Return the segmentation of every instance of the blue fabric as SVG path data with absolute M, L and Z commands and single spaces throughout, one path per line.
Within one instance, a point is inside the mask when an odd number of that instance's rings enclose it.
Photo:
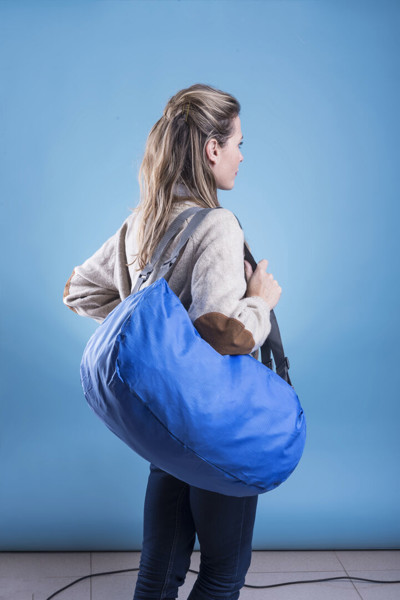
M 163 277 L 122 301 L 107 317 L 90 338 L 81 361 L 81 380 L 87 402 L 111 430 L 141 456 L 177 478 L 197 487 L 233 496 L 248 496 L 272 490 L 288 478 L 299 462 L 305 445 L 306 423 L 297 394 L 291 386 L 274 372 L 249 355 L 221 355 L 201 337 L 193 325 L 185 308 Z

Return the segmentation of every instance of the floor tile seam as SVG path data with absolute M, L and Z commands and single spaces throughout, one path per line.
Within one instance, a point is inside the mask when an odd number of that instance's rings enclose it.
M 50 555 L 61 554 L 71 555 L 73 554 L 77 555 L 82 554 L 82 555 L 86 554 L 88 555 L 92 552 L 89 550 L 82 551 L 70 550 L 71 551 L 63 550 L 8 550 L 0 551 L 0 556 L 5 554 L 12 555 L 43 555 L 48 554 L 46 555 L 52 554 Z
M 116 571 L 127 571 L 137 569 L 139 569 L 139 565 L 128 566 L 124 567 L 123 565 L 105 565 L 101 567 L 96 567 L 92 568 L 92 573 L 102 573 L 103 571 L 107 571 L 111 570 Z
M 114 551 L 92 551 L 91 554 L 94 555 L 104 555 L 108 554 L 112 556 L 115 556 L 119 554 L 130 555 L 140 555 L 142 551 L 124 551 L 116 550 Z
M 377 567 L 371 570 L 376 571 L 387 571 L 400 570 L 400 564 L 398 569 L 390 567 L 386 568 L 381 568 Z M 366 568 L 358 568 L 356 569 L 350 569 L 353 571 L 367 571 L 372 569 Z M 336 556 L 338 560 L 345 570 L 346 570 L 346 567 L 344 565 L 339 556 L 338 557 L 335 550 L 335 552 Z M 350 568 L 348 567 L 347 567 L 348 570 Z
M 343 571 L 293 571 L 289 570 L 287 571 L 283 571 L 261 572 L 248 572 L 246 576 L 256 575 L 260 576 L 261 575 L 275 575 L 273 576 L 281 575 L 306 576 L 313 575 L 317 576 L 318 575 L 329 577 L 347 577 L 347 573 Z
M 48 577 L 44 576 L 26 577 L 26 578 L 18 576 L 19 577 L 2 577 L 0 581 L 5 584 L 8 582 L 12 582 L 31 583 L 43 581 L 55 581 L 64 580 L 67 582 L 71 583 L 78 580 L 85 581 L 85 580 L 89 581 L 90 574 L 86 574 L 88 575 L 83 575 L 78 577 L 72 576 L 65 576 L 61 575 L 56 577 Z
M 354 581 L 351 578 L 350 581 L 354 590 L 355 590 L 358 596 L 363 600 L 362 596 L 360 593 L 360 592 L 356 586 Z M 350 577 L 350 576 L 346 568 L 340 559 L 337 554 L 337 551 L 334 551 L 334 553 L 338 561 L 339 561 L 348 577 Z
M 34 574 L 31 576 L 26 576 L 18 574 L 13 576 L 0 576 L 0 582 L 4 580 L 4 581 L 11 580 L 27 582 L 29 581 L 44 580 L 70 579 L 79 579 L 86 576 L 89 580 L 90 572 L 86 572 L 84 573 L 74 575 L 68 574 L 48 575 Z
M 137 576 L 138 571 L 131 573 L 107 573 L 107 575 L 103 575 L 103 577 L 109 577 L 118 575 L 119 576 L 122 578 L 129 578 Z M 97 573 L 93 573 L 91 574 L 92 578 L 96 578 L 102 574 L 101 572 Z
M 391 571 L 372 570 L 368 570 L 364 569 L 365 570 L 349 570 L 349 575 L 355 577 L 359 576 L 361 577 L 362 576 L 357 574 L 364 574 L 364 576 L 370 575 L 372 577 L 366 577 L 369 578 L 380 577 L 381 575 L 380 574 L 386 573 L 390 573 Z M 393 571 L 399 573 L 398 579 L 400 579 L 400 569 Z
M 90 575 L 94 574 L 93 573 L 92 553 L 93 552 L 90 552 Z M 89 579 L 90 583 L 90 600 L 92 600 L 92 575 Z
M 99 570 L 93 570 L 91 574 L 94 575 L 98 575 L 104 572 L 109 572 L 116 573 L 116 575 L 119 571 L 121 575 L 123 574 L 127 574 L 136 572 L 139 570 L 139 566 L 135 567 L 129 567 L 125 568 L 121 567 L 120 568 L 114 567 L 105 567 Z
M 333 570 L 329 569 L 316 569 L 298 570 L 289 569 L 282 571 L 283 570 L 265 571 L 258 571 L 248 570 L 248 573 L 261 573 L 266 574 L 287 573 L 345 573 L 347 572 L 343 569 L 337 569 Z
M 375 568 L 377 567 L 371 568 L 359 568 L 355 569 L 351 568 L 352 569 L 348 568 L 348 571 L 357 572 L 384 572 L 399 571 L 400 573 L 400 566 L 397 568 Z

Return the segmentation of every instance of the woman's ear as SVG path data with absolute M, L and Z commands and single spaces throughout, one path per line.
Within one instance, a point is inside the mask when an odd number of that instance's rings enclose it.
M 212 164 L 212 165 L 216 164 L 218 160 L 219 150 L 219 146 L 217 141 L 214 137 L 207 142 L 205 149 L 207 158 Z

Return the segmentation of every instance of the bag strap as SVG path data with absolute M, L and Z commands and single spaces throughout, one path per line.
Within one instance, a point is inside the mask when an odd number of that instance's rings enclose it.
M 290 367 L 289 359 L 285 356 L 278 323 L 274 312 L 271 308 L 270 314 L 271 330 L 267 338 L 261 348 L 261 355 L 262 363 L 269 368 L 272 369 L 272 362 L 271 351 L 274 358 L 276 370 L 276 373 L 290 385 L 292 386 L 288 371 Z M 246 244 L 244 244 L 245 258 L 251 265 L 254 271 L 257 265 L 257 264 Z M 241 228 L 243 229 L 238 218 L 236 217 Z
M 271 330 L 261 349 L 261 354 L 262 362 L 272 370 L 272 365 L 271 350 L 274 358 L 276 369 L 276 373 L 289 384 L 292 386 L 288 371 L 290 367 L 289 359 L 285 355 L 282 342 L 279 328 L 273 308 L 270 312 Z M 245 259 L 252 265 L 253 270 L 256 268 L 257 264 L 247 246 L 245 244 Z
M 162 254 L 172 239 L 180 230 L 185 220 L 193 214 L 197 213 L 204 210 L 208 212 L 214 209 L 204 209 L 201 207 L 194 206 L 182 211 L 172 222 L 164 234 L 156 248 L 151 259 L 139 274 L 138 279 L 131 293 L 136 293 L 140 288 L 143 283 L 147 280 L 154 269 Z M 172 263 L 172 257 L 162 265 L 159 278 L 163 277 L 175 261 L 177 257 L 177 255 Z M 193 233 L 194 228 L 193 224 L 190 230 L 190 234 Z M 187 231 L 193 220 L 192 219 L 185 231 Z M 179 244 L 179 249 L 178 254 L 183 245 Z M 187 236 L 184 243 L 186 243 L 188 236 Z M 198 225 L 199 221 L 195 223 Z
M 191 236 L 196 228 L 210 211 L 224 207 L 204 208 L 195 206 L 182 211 L 173 221 L 161 239 L 150 261 L 141 272 L 132 293 L 136 293 L 140 288 L 144 281 L 148 279 L 160 257 L 171 240 L 180 230 L 185 220 L 193 214 L 194 215 L 185 229 L 179 241 L 170 258 L 165 261 L 161 266 L 159 274 L 159 278 L 163 277 L 169 270 L 178 258 L 180 252 Z M 262 363 L 272 370 L 272 364 L 271 351 L 274 358 L 276 370 L 277 374 L 288 383 L 292 386 L 288 371 L 290 367 L 289 359 L 285 356 L 278 324 L 273 310 L 270 311 L 271 330 L 266 340 L 261 348 L 261 355 Z M 245 258 L 252 266 L 253 270 L 256 268 L 257 264 L 248 248 L 244 243 L 244 250 Z M 241 229 L 243 229 L 239 220 L 235 215 Z

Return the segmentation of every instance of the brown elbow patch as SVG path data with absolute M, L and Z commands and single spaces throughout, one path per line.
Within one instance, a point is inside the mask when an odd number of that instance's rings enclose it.
M 69 291 L 72 278 L 73 277 L 75 273 L 75 268 L 72 273 L 65 286 L 63 296 L 63 301 L 69 295 Z M 69 309 L 76 313 L 76 311 L 73 307 L 66 305 Z
M 254 339 L 250 331 L 246 330 L 243 323 L 236 319 L 217 312 L 211 312 L 203 315 L 195 320 L 194 325 L 201 336 L 204 339 L 218 352 L 223 355 L 242 354 L 249 354 L 255 344 Z

